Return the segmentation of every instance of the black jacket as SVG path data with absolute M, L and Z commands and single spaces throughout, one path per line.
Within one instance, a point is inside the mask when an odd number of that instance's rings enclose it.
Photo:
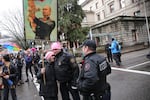
M 68 53 L 61 51 L 57 56 L 56 54 L 55 61 L 55 69 L 56 77 L 59 82 L 72 82 L 75 86 L 76 82 L 77 78 L 78 78 L 79 70 L 78 64 L 77 64 L 74 56 Z
M 84 60 L 84 64 L 82 66 L 81 72 L 78 79 L 78 89 L 80 90 L 81 94 L 86 95 L 88 95 L 92 93 L 98 94 L 98 93 L 102 92 L 107 89 L 110 89 L 110 85 L 107 83 L 106 78 L 107 74 L 106 74 L 102 71 L 97 71 L 99 70 L 98 68 L 99 64 L 107 60 L 103 57 L 99 55 L 94 52 L 92 53 L 91 53 L 85 56 L 83 60 Z
M 42 73 L 41 75 L 41 71 L 40 69 L 37 75 L 37 79 L 39 80 L 40 84 L 40 89 L 39 94 L 40 96 L 49 97 L 56 97 L 58 92 L 56 78 L 55 78 L 54 63 L 46 62 L 44 64 L 46 69 L 45 76 L 46 83 L 45 81 L 46 84 L 44 84 L 44 82 L 43 78 L 44 78 Z
M 11 63 L 9 69 L 8 67 L 4 65 L 2 71 L 3 75 L 9 75 L 9 79 L 13 82 L 13 85 L 16 85 L 17 81 L 17 68 L 12 64 Z M 3 83 L 4 87 L 9 87 L 9 85 L 8 80 L 3 78 Z

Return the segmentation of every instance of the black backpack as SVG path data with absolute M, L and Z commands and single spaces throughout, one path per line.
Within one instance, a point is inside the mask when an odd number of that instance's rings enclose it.
M 22 66 L 23 64 L 22 60 L 20 59 L 18 59 L 17 62 L 17 66 Z
M 116 43 L 116 48 L 117 52 L 119 49 L 119 45 L 120 44 Z

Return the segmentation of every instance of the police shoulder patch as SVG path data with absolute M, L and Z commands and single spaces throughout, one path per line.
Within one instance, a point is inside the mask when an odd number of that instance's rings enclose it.
M 84 69 L 84 71 L 88 71 L 90 68 L 91 67 L 89 63 L 86 63 Z
M 108 62 L 104 61 L 103 62 L 99 64 L 99 70 L 102 71 L 106 69 L 107 67 L 107 63 Z

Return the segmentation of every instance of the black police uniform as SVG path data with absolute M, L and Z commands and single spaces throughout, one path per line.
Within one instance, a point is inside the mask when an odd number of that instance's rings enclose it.
M 107 84 L 106 77 L 111 71 L 111 70 L 110 66 L 106 65 L 109 63 L 107 63 L 105 58 L 104 57 L 97 54 L 95 53 L 97 52 L 93 52 L 85 56 L 83 60 L 84 60 L 84 62 L 82 66 L 81 72 L 79 76 L 78 83 L 78 88 L 81 93 L 83 96 L 83 100 L 110 100 L 110 86 L 108 82 Z
M 79 71 L 78 65 L 75 60 L 74 56 L 70 55 L 69 53 L 63 52 L 63 49 L 60 53 L 55 56 L 55 69 L 56 79 L 59 81 L 60 85 L 60 91 L 62 96 L 62 100 L 70 100 L 69 96 L 69 92 L 70 92 L 73 98 L 73 100 L 80 100 L 79 93 L 77 89 L 78 88 L 73 88 L 71 87 L 76 87 L 76 81 L 78 77 Z

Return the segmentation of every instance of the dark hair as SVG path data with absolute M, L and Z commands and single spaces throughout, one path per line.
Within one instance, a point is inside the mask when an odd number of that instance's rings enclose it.
M 113 41 L 116 39 L 112 38 L 112 42 Z
M 10 58 L 9 54 L 5 54 L 3 57 L 4 60 L 6 61 L 10 61 Z

